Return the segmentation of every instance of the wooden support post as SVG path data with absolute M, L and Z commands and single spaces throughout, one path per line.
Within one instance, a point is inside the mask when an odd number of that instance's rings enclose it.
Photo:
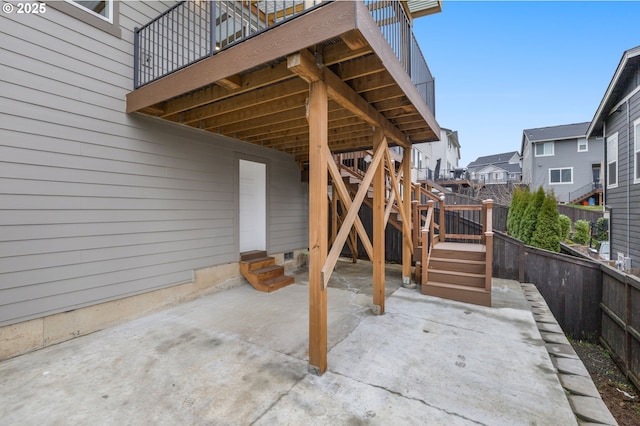
M 439 242 L 445 242 L 446 234 L 445 236 L 446 231 L 445 220 L 445 200 L 444 198 L 439 201 L 440 208 L 439 215 Z M 444 194 L 442 194 L 441 197 L 444 197 Z
M 373 256 L 372 260 L 373 266 L 373 297 L 374 313 L 380 315 L 384 313 L 385 295 L 385 242 L 384 237 L 385 231 L 384 222 L 385 198 L 385 173 L 384 162 L 381 161 L 377 166 L 373 178 Z M 374 150 L 376 154 L 382 149 L 387 150 L 387 144 L 383 142 L 384 136 L 382 129 L 376 128 L 373 143 Z
M 357 264 L 357 260 L 359 256 L 357 244 L 357 233 L 354 227 L 351 229 L 349 238 L 351 242 L 352 262 Z
M 328 101 L 326 85 L 323 81 L 310 82 L 309 99 L 309 238 L 309 371 L 320 376 L 326 371 L 327 365 L 327 290 L 324 285 L 322 269 L 327 257 L 328 234 L 327 171 L 328 123 Z
M 413 187 L 414 195 L 413 193 L 414 200 L 417 200 L 419 204 L 422 204 L 421 194 L 422 190 L 421 185 L 420 183 L 415 183 Z
M 331 246 L 336 239 L 338 226 L 338 197 L 337 193 L 335 179 L 332 183 L 332 194 L 331 198 L 332 214 L 331 238 L 330 240 Z
M 492 218 L 493 200 L 489 199 L 483 201 L 483 210 L 485 210 L 485 215 L 483 227 L 484 231 L 485 253 L 485 290 L 491 292 L 492 278 L 493 248 L 493 231 Z
M 403 184 L 402 189 L 403 195 L 402 206 L 404 209 L 404 216 L 407 220 L 407 227 L 403 226 L 402 277 L 404 287 L 412 287 L 411 278 L 412 254 L 414 245 L 412 244 L 411 225 L 412 210 L 411 197 L 412 188 L 411 187 L 411 148 L 404 148 L 402 165 L 403 173 Z
M 411 204 L 412 208 L 412 237 L 414 249 L 413 256 L 413 260 L 415 260 L 414 279 L 417 283 L 419 281 L 421 274 L 421 253 L 418 249 L 419 246 L 422 251 L 422 244 L 420 240 L 421 213 L 418 208 L 419 202 L 416 200 L 412 200 Z

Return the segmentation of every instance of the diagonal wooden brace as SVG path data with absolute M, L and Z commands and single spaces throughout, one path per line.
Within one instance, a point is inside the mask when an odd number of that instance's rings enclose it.
M 395 174 L 393 171 L 391 157 L 387 149 L 385 155 L 386 160 L 389 167 L 392 184 L 393 189 L 400 213 L 402 218 L 404 232 L 408 235 L 411 235 L 411 225 L 407 217 L 405 210 L 403 206 L 403 202 L 399 192 L 398 186 L 398 182 Z M 408 239 L 409 246 L 412 252 L 413 250 L 413 246 L 412 242 Z
M 323 283 L 326 289 L 329 279 L 332 273 L 343 246 L 356 219 L 359 210 L 373 180 L 374 174 L 378 167 L 383 167 L 383 161 L 384 152 L 388 149 L 386 136 L 374 154 L 372 161 L 367 172 L 364 177 L 348 211 L 348 212 L 331 249 L 321 270 Z
M 352 201 L 347 188 L 343 181 L 339 170 L 330 152 L 328 152 L 327 159 L 328 169 L 338 194 L 337 194 L 347 210 L 350 211 L 352 205 Z M 355 226 L 357 232 L 361 239 L 366 252 L 370 259 L 373 257 L 373 248 L 367 233 L 358 215 L 356 215 L 354 226 Z

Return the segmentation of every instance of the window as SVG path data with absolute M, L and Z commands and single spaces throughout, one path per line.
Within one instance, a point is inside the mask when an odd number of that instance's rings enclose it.
M 588 142 L 586 138 L 580 138 L 582 139 L 578 139 L 578 149 L 577 147 L 578 152 L 587 152 L 588 150 Z
M 606 139 L 607 168 L 607 188 L 616 188 L 618 185 L 618 169 L 617 165 L 618 157 L 618 133 L 616 133 Z
M 565 168 L 549 169 L 549 180 L 550 184 L 573 184 L 573 167 L 568 167 L 570 168 Z
M 81 1 L 67 0 L 65 1 L 57 1 L 47 2 L 47 6 L 57 10 L 75 18 L 101 30 L 117 37 L 121 37 L 121 30 L 119 24 L 119 0 L 91 1 Z
M 113 8 L 112 6 L 113 2 L 112 0 L 100 1 L 90 1 L 72 0 L 69 2 L 92 14 L 111 23 L 113 20 L 112 12 Z
M 554 154 L 554 143 L 552 142 L 546 142 L 542 143 L 539 143 L 535 144 L 535 155 L 536 157 L 545 156 L 553 156 Z
M 634 183 L 640 183 L 640 118 L 635 120 L 633 124 L 634 134 L 633 132 L 634 138 Z

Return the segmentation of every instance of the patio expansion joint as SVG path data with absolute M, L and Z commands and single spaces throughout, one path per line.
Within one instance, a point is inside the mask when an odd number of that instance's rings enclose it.
M 389 393 L 399 397 L 405 399 L 413 401 L 418 402 L 430 408 L 441 411 L 449 415 L 454 416 L 473 423 L 474 424 L 485 426 L 489 426 L 487 424 L 478 421 L 467 417 L 455 412 L 450 411 L 440 407 L 430 404 L 424 400 L 419 398 L 416 398 L 402 394 L 402 393 L 388 388 L 384 386 L 373 383 L 369 383 L 341 373 L 335 371 L 331 371 L 331 373 L 354 381 L 364 385 L 373 387 Z
M 259 421 L 273 408 L 285 397 L 289 395 L 292 390 L 303 380 L 310 374 L 307 373 L 294 382 L 290 388 L 285 392 L 281 393 L 278 398 L 273 401 L 267 408 L 250 423 L 250 425 L 253 425 Z

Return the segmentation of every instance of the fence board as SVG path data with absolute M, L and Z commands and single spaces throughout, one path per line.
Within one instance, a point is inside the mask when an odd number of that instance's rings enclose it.
M 640 387 L 640 279 L 634 276 L 623 273 L 607 265 L 602 265 L 603 277 L 603 295 L 601 304 L 602 310 L 602 329 L 601 342 L 608 350 L 625 375 L 634 383 L 636 387 Z
M 572 207 L 565 205 L 558 205 L 558 210 L 559 214 L 563 214 L 569 217 L 574 224 L 578 220 L 585 220 L 589 222 L 597 222 L 598 218 L 603 217 L 603 211 L 596 211 L 588 210 Z

